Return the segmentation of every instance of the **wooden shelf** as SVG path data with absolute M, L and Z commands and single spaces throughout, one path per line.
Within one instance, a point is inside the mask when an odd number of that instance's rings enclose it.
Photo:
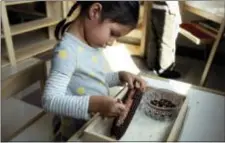
M 203 31 L 203 28 L 198 26 L 195 25 L 197 24 L 187 23 L 183 23 L 182 25 L 181 23 L 180 29 L 180 33 L 187 38 L 193 42 L 197 45 L 205 44 L 209 44 L 213 42 L 215 40 L 215 36 L 211 35 L 214 33 L 209 34 L 205 29 Z
M 11 35 L 13 36 L 27 32 L 43 28 L 50 26 L 55 25 L 60 21 L 52 18 L 44 18 L 42 19 L 34 20 L 32 21 L 20 24 L 12 25 L 10 29 L 11 29 Z M 2 32 L 1 38 L 4 38 L 4 34 Z
M 54 48 L 55 44 L 56 44 L 56 40 L 46 40 L 39 42 L 28 46 L 17 50 L 15 51 L 17 62 L 21 61 L 34 56 L 38 54 L 42 53 Z
M 140 45 L 141 41 L 142 33 L 141 28 L 139 29 L 135 29 L 133 30 L 125 36 L 118 39 L 117 41 L 119 42 L 131 44 L 138 45 Z
M 26 47 L 16 49 L 15 52 L 16 57 L 16 61 L 19 62 L 32 57 L 44 52 L 45 52 L 54 48 L 55 44 L 57 43 L 56 40 L 50 40 L 46 39 L 48 40 L 43 40 L 39 42 L 25 46 Z M 3 68 L 9 65 L 9 60 L 8 62 L 6 54 L 4 54 L 2 55 L 1 64 L 1 68 Z
M 60 21 L 52 18 L 44 18 L 42 19 L 36 20 L 24 23 L 11 26 L 11 32 L 13 36 L 16 35 L 31 31 L 46 27 L 54 25 L 58 23 Z
M 15 5 L 19 4 L 23 4 L 27 3 L 38 2 L 36 1 L 32 0 L 34 1 L 28 0 L 16 0 L 10 1 L 8 0 L 5 2 L 7 6 Z

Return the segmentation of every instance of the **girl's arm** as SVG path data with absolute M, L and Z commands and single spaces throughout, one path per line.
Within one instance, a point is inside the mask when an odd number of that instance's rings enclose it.
M 70 78 L 69 76 L 53 70 L 51 73 L 49 78 L 46 84 L 44 92 L 44 95 L 42 99 L 43 103 L 43 108 L 48 112 L 64 116 L 67 116 L 80 119 L 88 119 L 89 117 L 88 111 L 89 101 L 89 96 L 79 96 L 66 94 L 68 83 L 69 85 Z
M 88 119 L 89 117 L 88 111 L 89 101 L 89 96 L 84 96 L 68 95 L 67 92 L 67 88 L 70 81 L 72 75 L 76 68 L 76 56 L 76 48 L 66 43 L 61 42 L 61 44 L 56 48 L 54 58 L 53 56 L 52 64 L 52 68 L 48 79 L 45 87 L 44 94 L 42 99 L 43 107 L 46 111 L 54 113 L 59 115 L 73 117 L 73 118 Z

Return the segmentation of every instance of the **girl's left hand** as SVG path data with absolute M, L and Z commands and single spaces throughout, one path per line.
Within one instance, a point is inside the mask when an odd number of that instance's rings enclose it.
M 119 74 L 120 81 L 123 83 L 128 83 L 128 87 L 131 89 L 135 88 L 133 87 L 137 88 L 140 88 L 141 91 L 144 92 L 146 87 L 146 83 L 143 79 L 138 76 L 128 72 L 122 71 L 120 71 Z M 136 84 L 134 83 L 138 82 L 140 86 L 139 86 Z

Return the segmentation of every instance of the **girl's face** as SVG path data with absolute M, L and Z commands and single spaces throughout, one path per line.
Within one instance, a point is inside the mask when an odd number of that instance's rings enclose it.
M 132 30 L 132 27 L 130 26 L 123 25 L 112 21 L 108 19 L 106 19 L 103 21 L 101 21 L 101 17 L 102 5 L 98 3 L 94 3 L 90 8 L 88 12 L 88 16 L 85 20 L 84 25 L 84 37 L 88 44 L 93 47 L 105 47 L 108 45 L 112 45 L 114 41 L 118 38 L 127 34 Z

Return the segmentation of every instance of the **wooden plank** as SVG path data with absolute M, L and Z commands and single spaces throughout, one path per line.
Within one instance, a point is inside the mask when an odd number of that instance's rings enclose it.
M 87 141 L 88 142 L 92 141 L 101 142 L 116 142 L 116 140 L 106 136 L 103 136 L 103 135 L 92 132 L 85 132 L 84 136 L 83 137 L 83 141 Z
M 17 50 L 16 52 L 16 56 L 17 62 L 20 61 L 24 60 L 28 58 L 32 57 L 36 55 L 44 52 L 54 48 L 55 44 L 56 44 L 56 40 L 45 40 L 40 42 L 39 42 L 28 46 Z
M 218 47 L 221 39 L 222 39 L 225 26 L 225 20 L 224 18 L 223 22 L 220 27 L 219 32 L 214 43 L 212 48 L 208 59 L 205 67 L 201 78 L 200 85 L 203 86 L 205 85 L 205 82 L 207 78 L 209 70 L 212 64 L 212 62 L 216 53 Z
M 192 34 L 192 33 L 181 27 L 180 28 L 180 33 L 187 38 L 197 45 L 205 44 L 209 44 L 213 42 L 213 39 L 201 39 Z
M 2 105 L 1 113 L 2 115 L 1 129 L 2 141 L 8 141 L 19 133 L 23 130 L 40 117 L 44 114 L 43 110 L 37 107 L 31 105 L 22 101 L 14 99 L 15 98 L 9 98 L 9 99 L 1 101 Z
M 52 127 L 52 120 L 54 116 L 54 115 L 49 114 L 45 114 L 44 116 L 39 119 L 27 128 L 22 132 L 16 136 L 11 140 L 9 141 L 16 142 L 20 142 L 18 141 L 27 142 L 45 142 L 51 142 L 53 138 Z
M 140 48 L 140 54 L 139 54 L 142 58 L 144 55 L 145 49 L 147 45 L 150 38 L 149 39 L 150 33 L 149 35 L 149 30 L 151 27 L 151 23 L 150 21 L 151 17 L 151 13 L 150 9 L 151 11 L 152 2 L 146 1 L 144 1 L 144 10 L 143 23 L 143 27 L 142 32 L 143 32 L 142 34 Z
M 67 3 L 69 2 L 65 1 L 62 1 L 62 6 L 63 14 L 63 18 L 66 18 L 67 17 L 68 7 Z
M 169 135 L 167 139 L 167 142 L 173 142 L 177 141 L 178 138 L 182 128 L 186 115 L 188 107 L 188 101 L 186 98 L 185 101 L 182 107 L 181 108 L 177 118 Z
M 46 1 L 46 8 L 47 16 L 48 18 L 52 18 L 57 19 L 57 23 L 56 24 L 61 20 L 62 16 L 61 13 L 62 15 L 62 10 L 60 4 L 62 4 L 62 2 L 52 1 Z M 54 39 L 54 33 L 55 27 L 51 26 L 49 27 L 48 28 L 48 35 L 49 39 Z
M 23 4 L 37 2 L 33 0 L 32 1 L 30 0 L 7 0 L 6 3 L 7 6 L 15 5 L 19 4 Z
M 11 26 L 11 28 L 12 34 L 10 35 L 14 35 L 12 36 L 16 35 L 31 31 L 39 29 L 50 26 L 57 24 L 59 21 L 59 20 L 52 18 L 42 18 L 44 19 L 40 19 L 24 23 L 18 24 Z
M 206 34 L 211 36 L 212 37 L 216 38 L 217 35 L 213 33 L 208 30 L 197 24 L 195 24 L 195 27 L 201 31 L 201 32 L 206 33 Z
M 6 46 L 8 54 L 9 60 L 11 65 L 14 66 L 16 65 L 16 60 L 15 53 L 13 45 L 13 43 L 11 35 L 11 31 L 9 26 L 9 22 L 7 14 L 6 5 L 5 7 L 5 3 L 3 0 L 0 4 L 1 4 L 2 16 L 2 25 L 5 38 Z
M 185 4 L 184 6 L 184 10 L 185 9 L 190 12 L 205 18 L 213 21 L 218 23 L 222 23 L 224 18 L 224 17 L 219 16 L 212 13 L 210 13 L 206 11 L 204 11 L 200 9 L 193 7 L 189 5 Z

